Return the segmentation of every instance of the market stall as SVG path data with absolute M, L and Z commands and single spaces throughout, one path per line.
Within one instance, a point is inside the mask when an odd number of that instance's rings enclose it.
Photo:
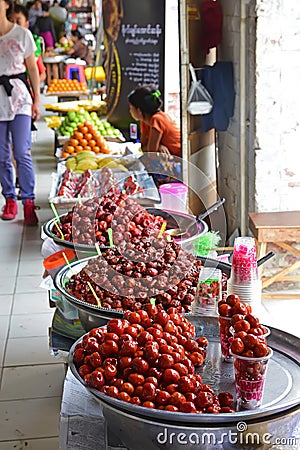
M 53 267 L 50 286 L 51 299 L 56 308 L 50 338 L 52 349 L 59 353 L 63 351 L 70 370 L 66 378 L 61 417 L 61 448 L 71 450 L 74 425 L 80 422 L 81 429 L 76 438 L 80 442 L 88 433 L 90 441 L 87 447 L 109 449 L 114 445 L 134 450 L 144 447 L 150 450 L 158 448 L 180 449 L 183 441 L 191 448 L 235 449 L 231 437 L 236 435 L 243 446 L 247 439 L 256 439 L 255 444 L 265 444 L 292 435 L 299 423 L 299 339 L 262 323 L 259 314 L 261 303 L 261 284 L 254 240 L 248 237 L 235 240 L 232 266 L 197 254 L 202 238 L 211 231 L 204 217 L 222 205 L 223 199 L 199 216 L 176 210 L 176 199 L 172 211 L 162 207 L 159 191 L 143 163 L 139 143 L 125 142 L 118 128 L 111 127 L 106 118 L 80 108 L 78 113 L 70 110 L 54 129 L 63 138 L 55 152 L 58 162 L 48 199 L 55 216 L 44 225 L 43 231 L 53 245 L 51 253 L 61 252 Z M 70 393 L 85 399 L 85 408 L 75 407 L 70 398 Z M 91 422 L 98 425 L 89 433 Z M 59 208 L 69 209 L 61 214 Z

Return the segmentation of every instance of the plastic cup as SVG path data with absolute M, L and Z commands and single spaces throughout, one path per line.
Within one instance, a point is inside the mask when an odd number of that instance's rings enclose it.
M 218 302 L 221 300 L 222 292 L 222 272 L 218 269 L 202 267 L 200 272 L 198 281 L 196 297 L 193 303 L 193 312 L 196 314 L 207 315 L 211 315 L 215 316 L 216 314 Z
M 227 295 L 233 294 L 237 295 L 241 301 L 246 303 L 251 307 L 253 312 L 259 315 L 261 307 L 262 301 L 262 284 L 261 280 L 255 280 L 247 285 L 240 285 L 232 283 L 231 277 L 227 282 Z
M 258 280 L 258 272 L 255 241 L 252 237 L 240 237 L 235 239 L 232 263 L 231 276 L 232 283 L 241 284 L 246 284 L 250 283 L 255 280 Z
M 246 357 L 234 354 L 233 355 L 235 375 L 235 383 L 237 403 L 237 410 L 248 409 L 255 409 L 261 406 L 262 402 L 266 376 L 268 363 L 273 354 L 272 348 L 269 348 L 269 353 L 266 357 L 256 358 Z
M 231 355 L 229 350 L 230 346 L 230 343 L 232 339 L 232 335 L 230 330 L 231 324 L 231 317 L 227 317 L 221 316 L 219 314 L 218 318 L 219 328 L 220 338 L 221 350 L 222 356 L 225 362 L 229 362 L 233 361 L 232 355 Z
M 168 183 L 160 186 L 159 191 L 161 199 L 162 208 L 173 211 L 186 212 L 187 208 L 187 200 L 188 188 L 185 184 L 181 183 Z

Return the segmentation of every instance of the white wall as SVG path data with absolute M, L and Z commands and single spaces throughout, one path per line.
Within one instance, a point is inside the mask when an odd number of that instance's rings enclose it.
M 256 106 L 257 110 L 256 119 L 256 166 L 255 195 L 257 211 L 273 211 L 300 210 L 300 2 L 296 0 L 269 0 L 264 2 L 259 2 L 257 9 L 257 63 Z

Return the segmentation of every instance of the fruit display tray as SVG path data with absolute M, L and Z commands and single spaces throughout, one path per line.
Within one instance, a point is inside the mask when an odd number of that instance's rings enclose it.
M 73 362 L 73 355 L 76 345 L 81 342 L 82 337 L 76 341 L 70 350 L 69 357 L 69 365 L 73 374 L 88 391 L 104 405 L 108 405 L 118 414 L 143 420 L 149 420 L 158 423 L 201 427 L 201 423 L 210 427 L 212 423 L 221 427 L 224 424 L 250 421 L 255 420 L 270 420 L 272 416 L 287 413 L 300 405 L 300 339 L 270 326 L 271 334 L 268 339 L 268 344 L 273 350 L 274 354 L 269 363 L 265 384 L 262 407 L 252 410 L 238 411 L 234 413 L 218 414 L 214 415 L 205 413 L 201 414 L 184 413 L 163 411 L 133 405 L 108 396 L 88 386 L 79 375 Z M 196 336 L 204 335 L 210 340 L 205 364 L 196 371 L 203 377 L 203 382 L 211 385 L 216 392 L 227 391 L 235 395 L 233 363 L 223 362 L 220 347 L 218 321 L 216 317 L 202 317 L 189 315 L 189 320 L 196 326 Z
M 45 96 L 50 96 L 67 97 L 75 97 L 85 95 L 85 96 L 90 94 L 90 92 L 87 88 L 86 90 L 78 91 L 69 91 L 47 92 L 46 90 Z

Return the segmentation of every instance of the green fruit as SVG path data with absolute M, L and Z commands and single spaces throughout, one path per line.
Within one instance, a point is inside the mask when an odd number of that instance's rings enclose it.
M 76 116 L 76 113 L 71 111 L 70 112 L 69 111 L 67 115 L 68 117 L 71 121 L 75 121 L 74 120 Z

